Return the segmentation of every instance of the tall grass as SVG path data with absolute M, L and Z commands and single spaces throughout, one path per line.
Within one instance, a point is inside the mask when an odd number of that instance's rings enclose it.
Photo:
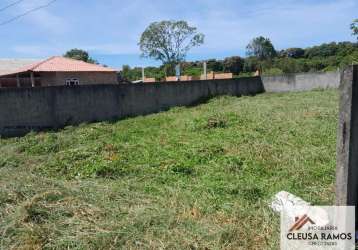
M 109 123 L 84 124 L 78 127 L 68 127 L 59 132 L 33 133 L 21 138 L 0 139 L 0 249 L 277 249 L 279 242 L 279 218 L 268 209 L 269 198 L 278 191 L 287 190 L 315 204 L 325 205 L 333 203 L 334 191 L 336 130 L 337 120 L 337 93 L 331 90 L 300 93 L 264 94 L 253 97 L 220 97 L 194 108 L 174 108 L 167 112 Z

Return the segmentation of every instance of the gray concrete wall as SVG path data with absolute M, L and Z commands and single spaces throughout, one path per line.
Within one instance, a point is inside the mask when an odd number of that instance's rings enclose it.
M 60 86 L 53 87 L 0 89 L 0 136 L 15 136 L 24 134 L 32 130 L 36 131 L 63 127 L 67 125 L 75 125 L 84 122 L 89 122 L 109 120 L 114 120 L 130 116 L 142 115 L 166 110 L 170 107 L 192 105 L 203 101 L 211 97 L 221 95 L 232 95 L 236 96 L 247 95 L 252 95 L 265 92 L 260 77 L 234 79 L 184 82 L 146 84 L 96 85 L 76 86 L 72 87 Z
M 262 81 L 266 92 L 278 92 L 301 91 L 305 91 L 320 88 L 338 88 L 340 83 L 340 74 L 337 70 L 337 72 L 315 73 L 307 73 L 291 74 L 276 76 L 263 76 Z
M 48 129 L 55 129 L 70 125 L 74 125 L 84 122 L 89 122 L 120 119 L 125 117 L 148 114 L 165 110 L 171 107 L 192 105 L 203 101 L 214 96 L 223 95 L 253 95 L 258 93 L 267 92 L 302 91 L 320 88 L 338 88 L 340 81 L 340 72 L 295 74 L 279 76 L 241 78 L 237 79 L 158 83 L 109 85 L 105 84 L 99 85 L 87 85 L 71 87 L 62 86 L 35 88 L 24 88 L 0 89 L 0 136 L 12 136 L 21 135 L 33 130 L 38 131 Z
M 357 155 L 358 149 L 358 65 L 354 65 L 346 68 L 342 73 L 341 78 L 340 93 L 339 116 L 337 139 L 337 154 L 336 177 L 336 206 L 355 206 L 356 215 L 358 211 L 358 153 Z M 356 216 L 355 220 L 356 230 L 358 227 L 358 216 Z

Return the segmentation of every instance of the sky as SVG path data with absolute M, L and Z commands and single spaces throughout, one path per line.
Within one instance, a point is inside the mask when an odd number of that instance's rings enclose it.
M 205 34 L 205 43 L 201 46 L 193 49 L 188 53 L 187 60 L 202 60 L 212 58 L 222 59 L 228 56 L 245 56 L 245 48 L 252 38 L 260 35 L 270 38 L 273 44 L 277 50 L 293 47 L 307 47 L 334 41 L 356 41 L 350 32 L 349 26 L 353 19 L 358 18 L 358 0 L 267 0 L 263 1 L 255 0 L 57 0 L 49 6 L 31 13 L 4 25 L 0 25 L 0 58 L 44 58 L 55 55 L 62 55 L 69 49 L 78 48 L 87 50 L 91 56 L 101 63 L 118 69 L 125 64 L 132 66 L 156 66 L 160 63 L 150 59 L 141 58 L 138 43 L 141 34 L 151 22 L 166 20 L 185 20 L 191 25 L 197 27 L 199 31 Z M 0 24 L 29 10 L 50 2 L 52 0 L 0 0 Z M 7 5 L 20 1 L 8 9 L 2 10 Z

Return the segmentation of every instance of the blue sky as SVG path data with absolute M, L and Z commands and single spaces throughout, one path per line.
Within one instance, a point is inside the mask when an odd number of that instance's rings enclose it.
M 9 24 L 0 26 L 0 58 L 44 58 L 54 55 L 60 55 L 72 48 L 80 48 L 88 50 L 92 56 L 100 62 L 115 68 L 119 68 L 124 64 L 136 66 L 159 65 L 154 61 L 140 58 L 140 52 L 137 44 L 140 36 L 149 23 L 162 20 L 185 20 L 196 27 L 206 35 L 205 44 L 190 51 L 187 59 L 192 60 L 214 58 L 223 58 L 227 56 L 237 55 L 244 56 L 246 46 L 253 37 L 261 35 L 270 38 L 277 50 L 290 47 L 305 47 L 333 41 L 354 41 L 354 37 L 350 35 L 349 25 L 354 18 L 358 18 L 358 0 L 268 0 L 264 1 L 254 0 L 101 0 L 58 0 L 49 7 L 30 14 Z M 0 23 L 37 6 L 47 3 L 51 0 L 24 0 L 21 3 L 0 12 Z M 0 9 L 5 6 L 17 0 L 0 0 Z

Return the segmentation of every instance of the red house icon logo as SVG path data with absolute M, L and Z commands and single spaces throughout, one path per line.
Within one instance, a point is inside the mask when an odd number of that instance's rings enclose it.
M 290 232 L 301 229 L 303 226 L 309 222 L 311 224 L 315 224 L 315 223 L 311 218 L 306 215 L 308 214 L 304 214 L 303 216 L 299 218 L 300 217 L 296 217 L 295 219 L 295 223 L 293 224 L 289 230 L 289 232 Z

